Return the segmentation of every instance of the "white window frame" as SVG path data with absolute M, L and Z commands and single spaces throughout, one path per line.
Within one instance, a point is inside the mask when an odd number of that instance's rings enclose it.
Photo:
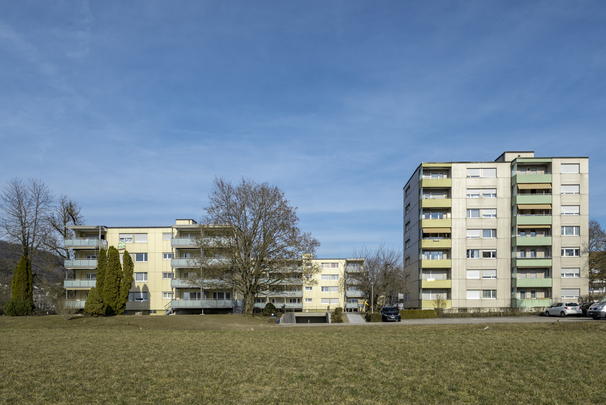
M 326 274 L 322 274 L 321 277 L 321 281 L 330 281 L 330 275 Z
M 580 215 L 580 206 L 578 205 L 562 205 L 561 208 L 561 215 Z
M 487 239 L 492 239 L 497 237 L 497 234 L 496 229 L 482 229 L 482 238 Z M 487 237 L 487 233 L 489 233 L 488 235 Z
M 566 247 L 568 248 L 563 247 L 562 249 L 561 247 L 561 257 L 580 257 L 580 248 L 576 247 Z
M 488 189 L 482 189 L 482 198 L 496 198 L 497 196 L 497 190 L 496 188 L 492 189 L 486 188 Z
M 466 177 L 469 178 L 480 178 L 481 176 L 481 168 L 467 168 L 466 171 Z
M 337 274 L 331 274 L 330 276 L 330 280 L 333 281 L 338 281 L 339 279 L 339 275 Z
M 491 289 L 489 290 L 482 290 L 482 299 L 496 299 L 497 297 L 497 290 L 495 289 Z
M 580 278 L 580 268 L 562 268 L 561 271 L 561 278 Z
M 572 184 L 568 185 L 561 185 L 561 194 L 580 194 L 580 185 L 578 184 Z
M 580 173 L 580 167 L 579 163 L 562 163 L 560 168 L 560 172 L 563 174 L 576 174 Z
M 172 300 L 173 293 L 171 292 L 163 292 L 163 299 L 170 299 Z
M 466 192 L 466 198 L 480 198 L 481 189 L 467 189 Z
M 305 303 L 308 304 L 312 303 L 313 301 L 313 299 L 311 298 L 305 298 Z
M 148 261 L 148 253 L 134 253 L 134 262 L 137 263 L 143 263 Z M 139 260 L 140 259 L 142 260 Z
M 172 280 L 173 278 L 173 273 L 171 272 L 163 272 L 163 279 L 168 279 Z
M 479 229 L 467 229 L 466 234 L 466 238 L 469 239 L 479 239 L 481 235 L 481 230 Z
M 580 294 L 580 289 L 578 288 L 562 288 L 561 291 L 561 298 L 564 299 L 570 299 L 579 298 Z
M 495 269 L 483 269 L 482 272 L 482 279 L 496 279 L 497 277 L 497 270 Z
M 497 176 L 497 169 L 495 168 L 483 168 L 482 171 L 482 177 L 485 178 L 496 178 Z
M 469 300 L 477 300 L 481 299 L 481 294 L 482 296 L 481 290 L 467 290 L 466 293 L 466 299 Z
M 321 286 L 321 293 L 329 293 L 330 291 L 330 287 L 328 286 Z
M 163 253 L 163 260 L 170 260 L 174 258 L 174 254 L 172 253 Z
M 313 287 L 309 286 L 305 286 L 305 291 L 312 291 L 313 289 Z
M 480 257 L 480 250 L 478 249 L 467 249 L 466 254 L 466 258 L 469 259 L 479 259 Z
M 129 243 L 133 243 L 133 234 L 131 233 L 127 233 L 123 234 L 119 234 L 119 240 L 120 242 Z
M 580 227 L 578 226 L 561 226 L 561 236 L 579 236 L 580 234 Z M 573 233 L 568 233 L 568 231 L 570 231 Z
M 496 218 L 497 216 L 497 209 L 495 208 L 486 208 L 481 210 L 481 214 L 482 218 Z
M 135 272 L 134 274 L 134 278 L 133 278 L 135 282 L 147 282 L 148 280 L 148 273 L 146 272 Z
M 134 243 L 148 243 L 148 237 L 147 233 L 135 233 L 134 236 Z
M 480 218 L 480 209 L 467 209 L 466 217 L 469 218 Z M 476 211 L 477 212 L 477 216 L 473 216 L 473 213 L 474 215 Z
M 493 249 L 489 249 L 485 250 L 482 250 L 482 258 L 485 259 L 496 259 L 497 257 L 497 250 Z M 486 252 L 487 253 L 489 253 L 489 257 L 485 257 Z
M 468 279 L 481 279 L 481 270 L 470 270 L 468 268 L 467 272 L 466 277 Z

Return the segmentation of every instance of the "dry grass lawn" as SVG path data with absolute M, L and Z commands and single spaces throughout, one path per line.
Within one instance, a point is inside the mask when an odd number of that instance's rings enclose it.
M 0 403 L 46 404 L 59 403 L 216 403 L 239 404 L 318 403 L 521 404 L 605 404 L 606 321 L 533 324 L 491 324 L 488 330 L 478 325 L 399 325 L 387 328 L 369 325 L 359 326 L 280 327 L 270 323 L 266 318 L 229 315 L 203 316 L 124 316 L 96 319 L 78 317 L 67 322 L 56 316 L 18 318 L 0 317 Z

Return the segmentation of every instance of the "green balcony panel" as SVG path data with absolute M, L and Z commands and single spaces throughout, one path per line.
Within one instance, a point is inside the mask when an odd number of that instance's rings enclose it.
M 452 280 L 436 280 L 432 281 L 426 280 L 422 280 L 422 288 L 427 289 L 448 289 L 452 288 Z
M 552 278 L 528 278 L 522 279 L 518 278 L 512 280 L 512 287 L 516 288 L 543 288 L 552 287 Z
M 422 300 L 422 309 L 434 309 L 436 308 L 436 304 L 435 300 Z M 448 310 L 448 308 L 452 308 L 451 300 L 445 300 L 446 306 L 445 306 Z
M 552 204 L 552 195 L 531 195 L 519 194 L 513 197 L 513 205 L 526 204 Z
M 512 185 L 530 183 L 552 183 L 552 174 L 537 174 L 533 175 L 527 174 L 517 174 L 512 177 Z
M 451 248 L 452 244 L 452 240 L 450 239 L 423 239 L 421 243 L 422 249 L 441 248 Z
M 421 227 L 424 228 L 451 228 L 452 223 L 452 219 L 424 219 L 422 220 L 421 221 Z
M 422 179 L 421 182 L 421 188 L 451 188 L 452 184 L 452 179 L 448 178 L 444 179 Z
M 552 299 L 513 299 L 513 306 L 519 308 L 534 308 L 547 307 L 552 304 Z
M 448 198 L 448 199 L 443 198 L 445 199 L 422 199 L 421 202 L 421 207 L 424 208 L 450 208 L 452 205 L 452 200 Z
M 424 268 L 451 268 L 452 264 L 451 260 L 449 259 L 435 260 L 425 260 L 425 259 L 421 261 L 421 267 Z
M 552 246 L 552 237 L 513 237 L 512 240 L 512 245 L 515 246 Z
M 552 266 L 552 258 L 516 258 L 515 261 L 515 267 L 536 268 L 544 268 Z
M 552 215 L 547 215 L 542 216 L 540 215 L 529 215 L 525 216 L 519 215 L 514 218 L 514 226 L 525 225 L 552 225 Z

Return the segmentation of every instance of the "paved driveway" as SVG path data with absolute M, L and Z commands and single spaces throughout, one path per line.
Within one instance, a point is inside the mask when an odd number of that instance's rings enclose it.
M 366 323 L 362 316 L 360 314 L 356 313 L 348 313 L 346 314 L 349 320 L 350 324 L 364 324 Z

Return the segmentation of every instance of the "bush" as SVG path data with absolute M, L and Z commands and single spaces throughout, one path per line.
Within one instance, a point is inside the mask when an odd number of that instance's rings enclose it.
M 343 308 L 341 307 L 337 307 L 332 314 L 331 318 L 331 322 L 334 323 L 343 323 Z
M 87 298 L 84 309 L 84 314 L 95 317 L 104 316 L 106 311 L 105 306 L 99 293 L 96 287 L 92 287 L 90 291 Z
M 437 314 L 436 310 L 427 310 L 413 309 L 408 310 L 400 310 L 401 319 L 427 319 L 438 318 L 438 314 Z
M 272 312 L 275 315 L 277 315 L 277 311 L 278 312 L 274 304 L 270 302 L 268 302 L 264 308 L 263 311 L 263 315 L 266 316 L 271 316 Z
M 365 316 L 366 323 L 367 322 L 382 322 L 382 314 L 379 312 L 373 313 L 367 312 Z
M 14 316 L 23 316 L 30 315 L 34 312 L 35 308 L 34 302 L 30 300 L 24 300 L 24 301 L 12 299 L 4 306 L 4 311 L 7 315 Z

